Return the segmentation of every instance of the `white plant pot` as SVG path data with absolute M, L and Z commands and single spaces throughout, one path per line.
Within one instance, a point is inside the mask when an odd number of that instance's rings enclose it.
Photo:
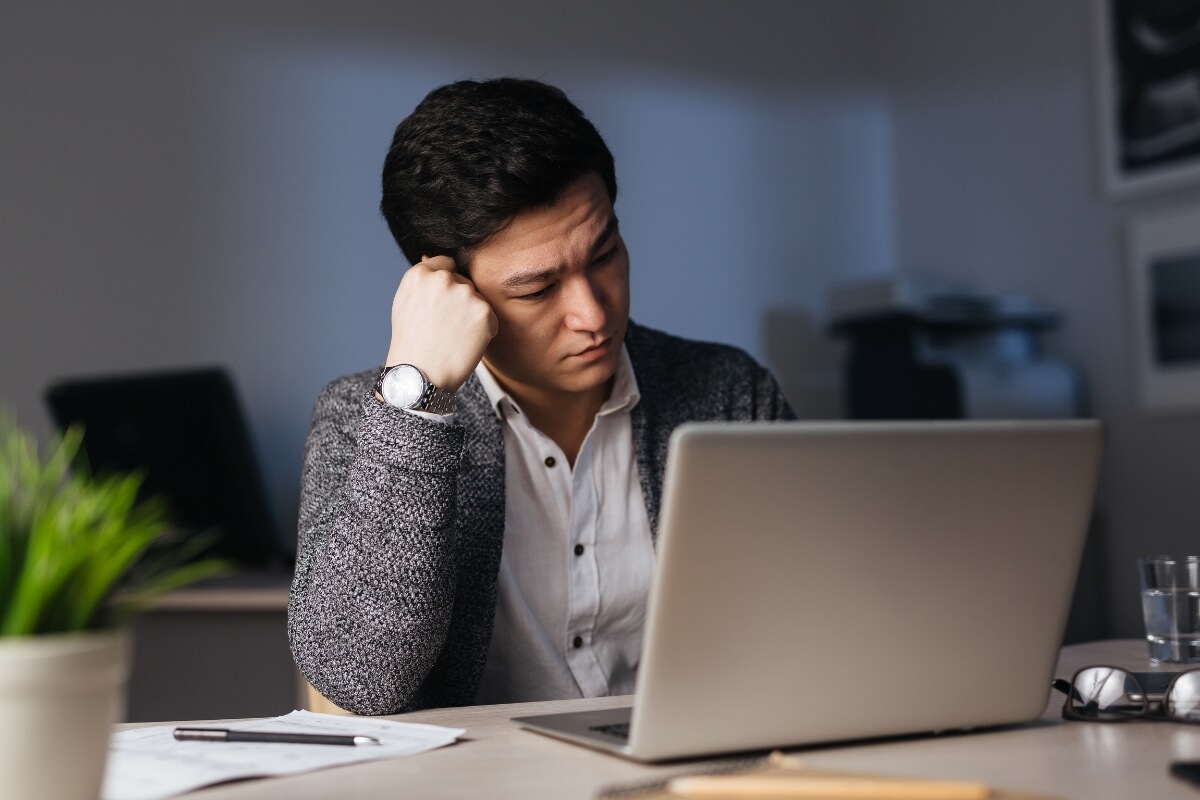
M 130 635 L 124 631 L 0 638 L 0 781 L 3 797 L 24 800 L 98 800 L 112 725 L 122 719 L 130 660 Z

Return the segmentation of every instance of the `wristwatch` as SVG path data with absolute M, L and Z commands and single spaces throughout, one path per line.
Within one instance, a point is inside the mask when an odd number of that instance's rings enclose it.
M 443 415 L 453 413 L 455 404 L 455 395 L 445 391 L 432 384 L 420 369 L 410 364 L 400 364 L 384 367 L 377 380 L 375 390 L 388 404 L 398 408 L 428 412 Z

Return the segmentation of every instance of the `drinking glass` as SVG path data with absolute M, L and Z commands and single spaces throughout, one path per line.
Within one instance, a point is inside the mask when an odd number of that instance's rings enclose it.
M 1200 662 L 1200 556 L 1157 556 L 1138 559 L 1138 564 L 1145 629 L 1152 663 L 1172 662 L 1185 663 Z

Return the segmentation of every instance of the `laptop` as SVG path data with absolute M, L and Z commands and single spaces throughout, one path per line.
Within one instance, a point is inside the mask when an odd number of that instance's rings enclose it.
M 670 442 L 654 581 L 650 595 L 637 688 L 629 708 L 520 717 L 514 720 L 528 729 L 646 762 L 810 744 L 1018 723 L 1038 718 L 1046 706 L 1087 530 L 1102 449 L 1102 430 L 1097 420 L 975 422 L 699 423 L 679 427 Z

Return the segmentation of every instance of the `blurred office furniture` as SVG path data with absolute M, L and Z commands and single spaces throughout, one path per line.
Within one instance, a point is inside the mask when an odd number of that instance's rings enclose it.
M 53 417 L 59 426 L 83 425 L 82 450 L 92 472 L 137 470 L 145 474 L 142 496 L 160 498 L 167 503 L 173 531 L 157 554 L 171 558 L 172 552 L 222 557 L 233 564 L 236 573 L 179 591 L 162 598 L 135 623 L 134 662 L 129 688 L 128 718 L 132 721 L 281 715 L 298 707 L 304 697 L 286 639 L 286 608 L 292 565 L 284 552 L 235 387 L 226 370 L 216 367 L 129 375 L 76 377 L 55 382 L 45 393 Z
M 58 426 L 83 425 L 83 449 L 92 472 L 139 470 L 144 473 L 143 495 L 159 497 L 168 502 L 172 523 L 181 538 L 211 537 L 209 552 L 251 570 L 268 568 L 283 557 L 277 525 L 267 497 L 248 428 L 232 381 L 226 370 L 216 367 L 129 375 L 76 377 L 55 382 L 46 392 L 46 401 Z
M 154 721 L 201 718 L 211 719 L 283 715 L 306 704 L 305 685 L 292 660 L 286 632 L 286 611 L 290 576 L 283 572 L 238 574 L 174 592 L 159 599 L 149 611 L 138 618 L 134 627 L 134 662 L 128 690 L 128 721 Z
M 989 295 L 957 288 L 936 280 L 896 276 L 837 286 L 830 294 L 831 331 L 849 342 L 844 375 L 845 414 L 851 419 L 1062 418 L 1084 414 L 1084 395 L 1079 371 L 1068 362 L 1042 354 L 1039 336 L 1057 326 L 1059 315 L 1024 298 Z

